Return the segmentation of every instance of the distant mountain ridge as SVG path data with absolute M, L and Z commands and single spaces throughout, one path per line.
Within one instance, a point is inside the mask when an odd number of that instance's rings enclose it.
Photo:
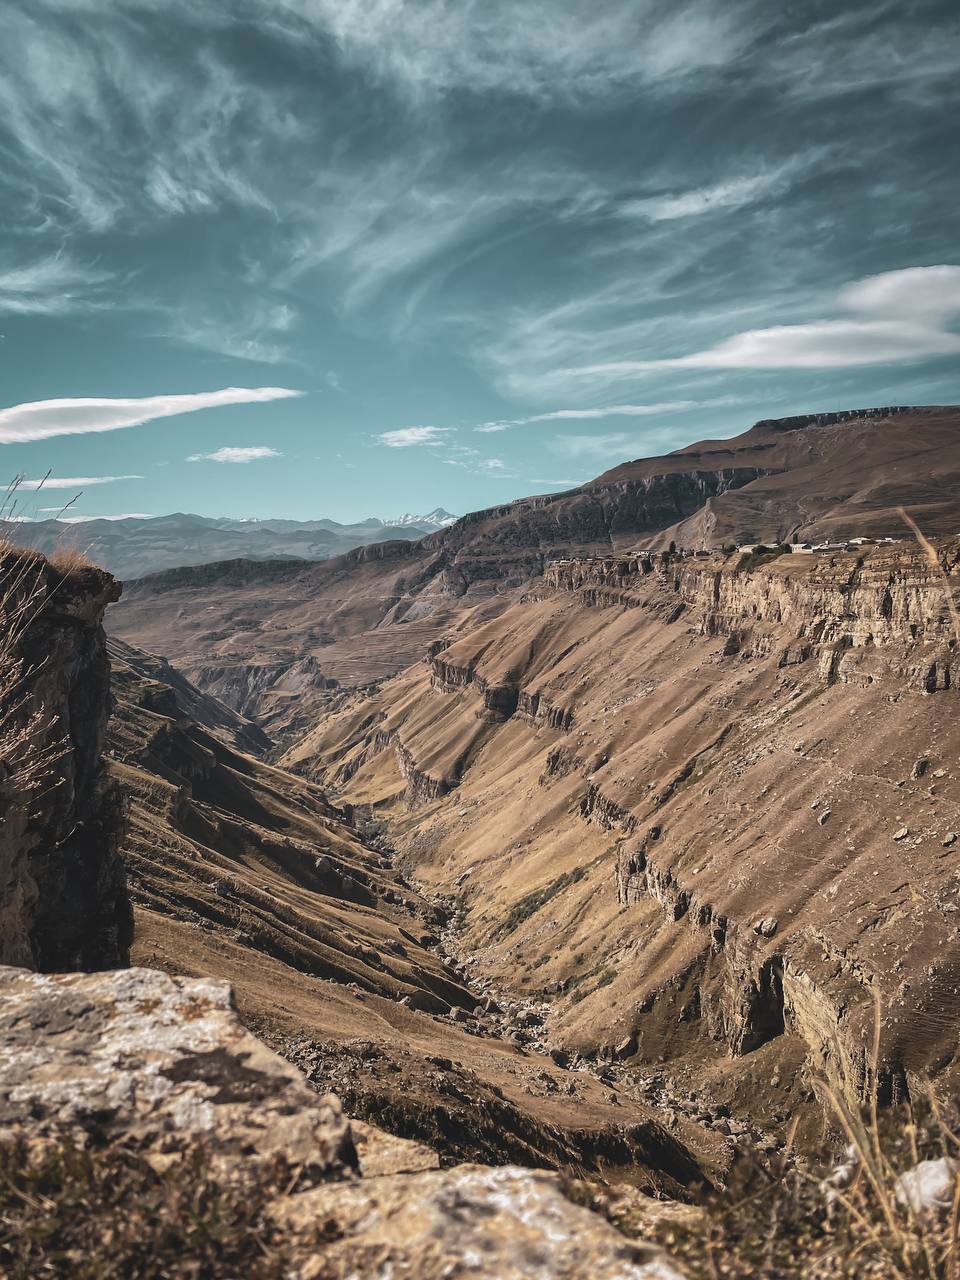
M 83 548 L 96 562 L 121 579 L 133 579 L 167 569 L 201 565 L 234 558 L 261 560 L 325 560 L 365 545 L 389 539 L 416 540 L 454 524 L 457 518 L 439 506 L 423 516 L 406 513 L 392 520 L 373 517 L 349 525 L 329 519 L 306 520 L 209 517 L 185 512 L 153 517 L 130 517 L 81 520 L 70 518 L 35 521 L 0 521 L 0 536 L 49 554 L 61 545 Z

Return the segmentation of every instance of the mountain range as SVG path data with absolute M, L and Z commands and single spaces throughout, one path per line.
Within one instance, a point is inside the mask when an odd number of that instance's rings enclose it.
M 200 565 L 232 558 L 322 560 L 385 538 L 417 539 L 453 524 L 457 518 L 439 507 L 423 515 L 406 513 L 391 521 L 372 517 L 350 525 L 331 520 L 245 519 L 178 513 L 164 516 L 85 519 L 70 518 L 35 521 L 0 521 L 0 536 L 48 554 L 61 547 L 76 547 L 123 581 L 183 565 Z

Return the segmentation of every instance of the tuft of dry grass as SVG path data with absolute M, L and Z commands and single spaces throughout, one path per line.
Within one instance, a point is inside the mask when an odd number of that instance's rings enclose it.
M 874 1027 L 869 1064 L 868 1097 L 863 1107 L 852 1107 L 842 1092 L 826 1081 L 818 1081 L 818 1092 L 828 1101 L 847 1144 L 842 1165 L 827 1147 L 816 1160 L 804 1162 L 791 1158 L 792 1133 L 781 1152 L 766 1165 L 750 1152 L 740 1158 L 727 1185 L 708 1206 L 710 1230 L 659 1238 L 687 1267 L 694 1280 L 772 1280 L 792 1276 L 814 1280 L 959 1280 L 960 1176 L 956 1180 L 951 1210 L 917 1212 L 897 1190 L 901 1174 L 926 1159 L 960 1155 L 956 1115 L 947 1115 L 930 1089 L 917 1105 L 905 1103 L 882 1113 L 879 1106 L 881 1006 L 878 994 L 874 992 Z
M 45 560 L 37 554 L 0 548 L 0 783 L 7 799 L 19 803 L 35 800 L 42 787 L 53 778 L 55 763 L 65 754 L 66 744 L 62 740 L 46 741 L 50 717 L 44 707 L 37 704 L 31 686 L 39 668 L 25 664 L 21 650 L 23 639 L 46 605 L 49 597 L 44 574 Z
M 77 545 L 64 543 L 48 554 L 46 558 L 49 564 L 58 572 L 67 577 L 95 567 L 95 563 L 84 549 Z
M 942 582 L 947 606 L 949 610 L 957 644 L 960 645 L 960 611 L 954 598 L 953 587 L 948 574 L 935 548 L 906 510 L 902 507 L 898 507 L 898 513 L 912 532 L 932 568 Z

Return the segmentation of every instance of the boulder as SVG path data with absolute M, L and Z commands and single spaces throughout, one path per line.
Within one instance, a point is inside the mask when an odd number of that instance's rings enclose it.
M 319 1188 L 278 1202 L 275 1212 L 284 1231 L 308 1237 L 318 1221 L 325 1222 L 329 1241 L 302 1264 L 296 1280 L 341 1280 L 388 1275 L 395 1280 L 492 1280 L 546 1280 L 553 1277 L 582 1277 L 591 1280 L 683 1280 L 683 1275 L 659 1248 L 627 1240 L 601 1216 L 567 1199 L 557 1175 L 529 1170 L 464 1165 L 449 1169 Z
M 292 1171 L 283 1194 L 268 1189 L 269 1214 L 289 1264 L 289 1280 L 429 1280 L 545 1280 L 549 1277 L 589 1277 L 593 1280 L 684 1280 L 659 1248 L 626 1240 L 605 1217 L 569 1199 L 560 1175 L 518 1168 L 465 1165 L 440 1171 L 435 1152 L 364 1123 L 350 1126 L 335 1097 L 315 1094 L 301 1074 L 251 1035 L 238 1020 L 227 983 L 208 979 L 184 979 L 141 968 L 95 974 L 44 975 L 0 967 L 0 1136 L 25 1136 L 35 1148 L 66 1138 L 97 1151 L 118 1150 L 139 1154 L 160 1174 L 202 1148 L 217 1179 L 259 1194 L 274 1185 L 277 1166 Z M 98 1229 L 97 1208 L 78 1204 L 72 1212 L 93 1214 L 91 1229 Z
M 40 975 L 9 968 L 0 970 L 0 1126 L 42 1135 L 72 1131 L 100 1143 L 117 1139 L 147 1155 L 167 1158 L 201 1140 L 210 1143 L 223 1164 L 258 1162 L 281 1154 L 309 1180 L 341 1175 L 357 1164 L 350 1129 L 335 1096 L 317 1097 L 298 1070 L 275 1055 L 243 1027 L 233 1007 L 229 984 L 213 979 L 182 979 L 142 968 L 88 975 Z

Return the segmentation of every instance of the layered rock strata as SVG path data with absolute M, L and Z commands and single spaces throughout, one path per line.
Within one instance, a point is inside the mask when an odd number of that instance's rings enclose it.
M 124 963 L 131 937 L 131 919 L 119 846 L 124 823 L 124 799 L 119 789 L 109 781 L 101 759 L 109 706 L 109 665 L 102 623 L 105 607 L 120 596 L 119 584 L 97 569 L 82 567 L 62 571 L 36 555 L 7 551 L 0 559 L 0 605 L 5 631 L 0 653 L 2 716 L 0 746 L 4 816 L 0 832 L 0 959 L 45 970 L 104 968 Z

